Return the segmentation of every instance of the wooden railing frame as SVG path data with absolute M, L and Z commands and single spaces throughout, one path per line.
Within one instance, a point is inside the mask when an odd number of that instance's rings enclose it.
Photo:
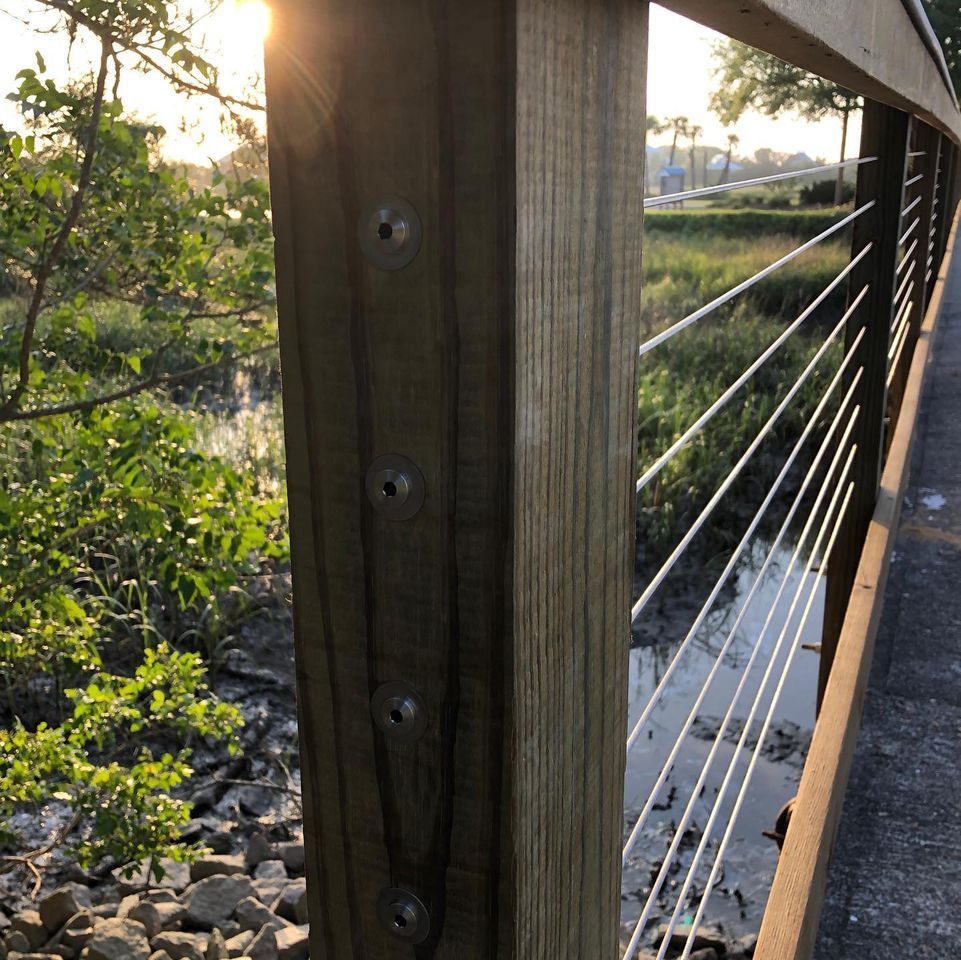
M 820 713 L 803 772 L 790 825 L 780 856 L 755 953 L 755 960 L 810 960 L 815 948 L 830 859 L 840 821 L 880 619 L 891 553 L 897 532 L 903 494 L 906 487 L 925 372 L 942 303 L 947 274 L 952 264 L 960 214 L 955 217 L 911 364 L 906 388 L 880 484 L 878 498 L 864 544 Z
M 266 68 L 270 173 L 276 241 L 311 946 L 314 960 L 612 960 L 617 957 L 630 591 L 633 556 L 634 469 L 648 3 L 642 0 L 434 0 L 429 5 L 370 0 L 276 0 Z M 873 312 L 890 320 L 893 178 L 906 153 L 906 113 L 923 119 L 940 145 L 943 181 L 936 250 L 943 253 L 948 212 L 956 206 L 961 114 L 900 1 L 665 0 L 668 7 L 883 101 L 878 174 L 862 169 L 861 195 L 876 176 L 878 250 L 862 264 L 880 291 Z M 876 382 L 882 330 L 866 342 L 863 396 L 866 495 L 857 512 L 866 529 L 877 497 L 885 404 Z M 832 769 L 809 762 L 801 793 L 829 804 L 815 868 L 822 872 L 845 756 Z M 769 909 L 758 954 L 764 960 L 807 957 L 796 910 L 774 924 Z M 848 625 L 862 608 L 834 589 L 840 663 L 847 663 Z M 850 671 L 825 667 L 825 712 L 849 691 Z M 902 456 L 917 384 L 909 379 L 890 457 Z M 803 833 L 792 826 L 772 902 L 796 888 L 782 878 Z M 845 577 L 856 570 L 863 534 L 847 534 Z M 862 558 L 878 554 L 876 518 Z M 880 510 L 894 495 L 882 480 Z M 814 896 L 799 919 L 811 923 Z M 844 730 L 857 721 L 849 701 Z M 811 753 L 825 741 L 822 722 Z

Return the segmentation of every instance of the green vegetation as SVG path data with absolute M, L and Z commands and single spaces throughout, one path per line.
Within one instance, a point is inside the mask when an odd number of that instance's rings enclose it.
M 641 471 L 665 451 L 841 271 L 848 261 L 847 235 L 841 230 L 842 240 L 823 243 L 776 271 L 747 292 L 640 358 L 638 464 Z M 638 502 L 639 561 L 643 570 L 655 569 L 668 555 L 815 353 L 830 325 L 839 320 L 845 296 L 843 283 L 718 414 L 641 492 Z M 682 230 L 678 234 L 652 230 L 644 251 L 643 327 L 645 339 L 700 307 L 796 247 L 798 238 L 784 235 L 732 240 L 728 233 Z M 734 545 L 743 532 L 746 522 L 783 463 L 785 447 L 800 434 L 840 359 L 840 348 L 831 349 L 785 411 L 739 481 L 721 503 L 691 548 L 693 557 L 707 559 Z M 698 223 L 742 222 L 739 214 L 709 212 L 683 215 Z
M 190 42 L 189 25 L 173 3 L 120 0 L 37 0 L 61 18 L 60 27 L 96 49 L 91 72 L 58 84 L 40 57 L 19 73 L 12 98 L 21 113 L 17 131 L 0 130 L 0 421 L 0 868 L 36 872 L 35 860 L 64 843 L 84 865 L 96 868 L 194 852 L 179 840 L 191 808 L 175 791 L 191 774 L 190 758 L 200 743 L 213 755 L 237 749 L 241 713 L 212 694 L 205 677 L 240 624 L 259 610 L 244 585 L 287 562 L 285 499 L 276 442 L 265 452 L 248 432 L 216 453 L 217 422 L 244 403 L 243 384 L 253 382 L 269 398 L 278 381 L 273 308 L 273 266 L 268 193 L 262 177 L 212 170 L 205 185 L 191 180 L 161 157 L 164 131 L 131 115 L 116 95 L 132 57 L 179 89 L 212 95 L 249 135 L 252 126 L 235 112 L 242 104 L 217 90 L 214 71 Z M 67 812 L 55 836 L 40 849 L 25 849 L 13 826 L 17 815 L 54 800 Z M 269 463 L 269 479 L 250 469 Z
M 693 234 L 684 230 L 679 237 L 654 231 L 644 249 L 644 287 L 642 301 L 643 330 L 649 334 L 702 306 L 796 248 L 798 237 L 773 235 L 756 239 L 729 239 L 726 235 L 704 231 Z M 838 275 L 849 260 L 847 246 L 837 242 L 824 242 L 778 269 L 721 311 L 722 316 L 734 311 L 741 317 L 793 318 Z M 828 299 L 827 309 L 839 306 L 844 298 L 843 285 L 840 291 Z
M 710 207 L 695 207 L 683 209 L 652 208 L 645 213 L 645 234 L 691 234 L 750 239 L 780 235 L 806 239 L 823 231 L 842 217 L 835 209 L 830 211 L 790 209 L 758 209 L 754 206 L 749 209 L 721 209 Z

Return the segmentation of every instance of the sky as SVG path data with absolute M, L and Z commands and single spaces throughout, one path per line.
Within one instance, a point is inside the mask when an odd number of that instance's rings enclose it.
M 652 9 L 649 60 L 648 112 L 659 118 L 682 115 L 705 129 L 700 142 L 725 147 L 727 132 L 736 132 L 740 138 L 738 154 L 749 155 L 762 146 L 788 153 L 804 152 L 815 158 L 837 161 L 840 142 L 840 121 L 831 119 L 814 124 L 789 115 L 774 119 L 747 113 L 731 130 L 724 128 L 708 109 L 708 99 L 715 82 L 712 76 L 711 45 L 720 35 L 655 5 Z M 234 145 L 229 133 L 221 130 L 216 105 L 199 97 L 187 99 L 173 95 L 164 81 L 127 71 L 120 91 L 126 106 L 133 107 L 140 116 L 164 126 L 168 131 L 163 148 L 169 157 L 199 163 L 225 156 Z M 248 82 L 258 83 L 262 68 L 262 39 L 268 20 L 262 0 L 221 0 L 219 7 L 202 22 L 210 58 L 222 71 L 221 86 L 230 92 L 240 92 Z M 33 50 L 40 49 L 53 76 L 63 77 L 69 61 L 74 71 L 89 61 L 90 49 L 78 44 L 71 49 L 63 33 L 40 34 L 3 11 L 39 10 L 33 0 L 0 0 L 0 124 L 12 129 L 18 126 L 13 108 L 2 97 L 15 87 L 17 70 L 34 65 Z M 857 156 L 859 119 L 855 115 L 849 132 L 848 156 Z M 57 21 L 49 17 L 31 21 L 48 27 Z M 652 139 L 655 145 L 670 141 L 670 134 Z M 197 8 L 205 6 L 205 0 L 192 0 Z

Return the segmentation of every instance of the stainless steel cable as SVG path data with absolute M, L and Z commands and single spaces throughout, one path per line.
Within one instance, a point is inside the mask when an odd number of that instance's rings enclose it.
M 892 302 L 893 304 L 897 304 L 903 294 L 905 289 L 909 284 L 913 285 L 912 272 L 914 264 L 912 264 L 912 270 L 908 270 L 901 282 L 899 287 L 895 293 Z
M 670 339 L 717 308 L 753 286 L 778 269 L 845 227 L 874 206 L 876 201 L 872 200 L 862 206 L 830 227 L 744 281 L 653 337 L 639 347 L 639 356 L 642 356 L 660 344 Z
M 779 404 L 715 493 L 633 606 L 631 619 L 633 623 L 683 552 L 764 439 L 845 325 L 867 293 L 869 286 L 865 285 Z M 688 632 L 661 678 L 658 685 L 634 726 L 627 741 L 628 750 L 633 745 L 692 639 L 693 631 Z M 712 604 L 723 585 L 722 581 L 711 592 L 708 602 Z M 696 626 L 703 621 L 706 612 L 703 607 L 695 622 Z
M 636 493 L 640 492 L 728 403 L 735 394 L 812 314 L 863 259 L 874 245 L 869 242 L 798 316 L 719 396 L 695 422 L 683 432 L 671 446 L 652 463 L 636 482 Z
M 894 356 L 890 361 L 889 370 L 886 379 L 886 390 L 890 388 L 899 365 L 904 348 L 908 340 L 907 336 L 909 324 L 906 321 L 903 325 L 903 336 L 901 336 L 899 345 Z M 908 308 L 910 314 L 910 307 L 913 303 Z
M 820 445 L 786 514 L 746 597 L 741 604 L 738 614 L 716 655 L 712 666 L 644 804 L 633 825 L 622 851 L 622 863 L 627 861 L 652 810 L 658 794 L 671 770 L 690 727 L 753 599 L 756 594 L 814 479 L 840 425 L 848 414 L 848 408 L 864 371 L 860 367 L 852 380 L 833 420 Z M 821 415 L 856 351 L 865 332 L 862 328 L 807 424 L 758 513 L 763 515 Z M 826 481 L 809 517 L 817 513 L 821 498 L 835 472 L 860 408 L 855 407 L 825 475 Z M 758 638 L 739 685 L 733 696 L 731 710 L 737 702 L 759 645 L 765 635 L 762 631 Z M 802 549 L 808 533 L 806 526 L 795 553 Z M 753 523 L 742 542 L 748 541 L 756 528 Z M 793 567 L 793 559 L 786 576 Z M 683 833 L 683 825 L 677 831 Z
M 913 303 L 910 298 L 914 283 L 908 289 L 908 294 L 904 301 L 900 306 L 891 324 L 891 343 L 889 344 L 888 359 L 890 359 L 894 351 L 894 340 L 897 336 L 900 330 L 907 322 L 910 315 L 910 307 Z
M 913 177 L 908 180 L 904 182 L 904 188 L 906 189 L 910 187 L 924 178 L 924 173 L 919 173 Z
M 904 267 L 909 261 L 920 240 L 916 237 L 915 239 L 899 263 L 896 269 L 896 276 L 899 276 Z
M 811 590 L 778 682 L 773 695 L 740 789 L 723 835 L 682 955 L 681 960 L 689 959 L 694 943 L 694 935 L 702 919 L 742 806 L 767 735 L 773 715 L 778 703 L 793 660 L 800 646 L 800 641 L 816 595 L 818 585 L 816 580 Z M 855 487 L 853 482 L 849 484 L 820 563 L 821 569 L 826 569 Z M 675 927 L 693 880 L 693 870 L 689 870 L 685 885 L 668 927 L 670 932 Z M 742 748 L 751 724 L 746 722 L 735 752 L 735 760 Z M 802 582 L 810 575 L 816 553 L 815 549 L 809 559 Z M 710 834 L 706 825 L 702 840 Z M 657 960 L 662 960 L 663 955 L 659 952 Z M 665 944 L 671 938 L 665 937 Z M 699 849 L 706 845 L 702 842 Z
M 904 208 L 901 212 L 900 216 L 903 218 L 915 207 L 921 202 L 922 198 L 919 194 L 906 208 Z
M 786 571 L 775 599 L 771 604 L 752 658 L 753 660 L 770 625 L 795 563 L 802 552 L 826 493 L 834 490 L 810 555 L 793 597 L 789 610 L 756 693 L 742 732 L 727 769 L 696 853 L 688 873 L 686 886 L 678 900 L 678 905 L 663 941 L 663 950 L 667 949 L 679 910 L 683 905 L 700 860 L 737 765 L 740 753 L 766 689 L 810 572 L 813 560 L 817 556 L 851 468 L 856 448 L 854 445 L 848 452 L 843 469 L 835 485 L 831 487 L 827 480 L 822 484 L 816 504 L 809 514 L 802 537 L 792 556 L 792 563 Z M 636 950 L 694 809 L 710 768 L 733 714 L 733 708 L 729 707 L 725 721 L 719 729 L 684 812 L 675 830 L 671 845 L 665 856 L 642 913 L 636 924 L 623 959 L 630 960 Z M 837 463 L 844 449 L 843 445 L 838 448 L 832 467 Z M 746 671 L 741 682 L 746 681 Z
M 917 217 L 908 228 L 898 241 L 898 246 L 901 247 L 910 235 L 918 225 L 920 221 L 920 217 Z
M 654 197 L 644 199 L 644 209 L 646 209 L 698 198 L 781 181 L 800 178 L 809 175 L 875 162 L 878 158 L 871 156 L 829 164 L 739 181 Z

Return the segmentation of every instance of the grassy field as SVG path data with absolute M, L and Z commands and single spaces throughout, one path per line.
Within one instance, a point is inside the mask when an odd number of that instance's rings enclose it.
M 722 392 L 842 270 L 849 258 L 849 241 L 842 230 L 840 239 L 822 243 L 640 359 L 638 457 L 639 473 L 674 442 Z M 638 557 L 642 569 L 653 569 L 660 564 L 753 439 L 841 315 L 846 294 L 843 282 L 698 436 L 640 493 L 638 505 Z M 799 239 L 792 235 L 730 236 L 730 230 L 692 232 L 686 226 L 678 231 L 654 230 L 648 235 L 644 250 L 644 286 L 642 298 L 642 340 L 659 332 L 797 247 Z M 720 504 L 691 548 L 695 556 L 709 559 L 734 544 L 784 461 L 786 446 L 798 437 L 840 360 L 840 348 L 832 348 L 786 410 L 740 480 Z M 692 219 L 708 223 L 697 213 Z

